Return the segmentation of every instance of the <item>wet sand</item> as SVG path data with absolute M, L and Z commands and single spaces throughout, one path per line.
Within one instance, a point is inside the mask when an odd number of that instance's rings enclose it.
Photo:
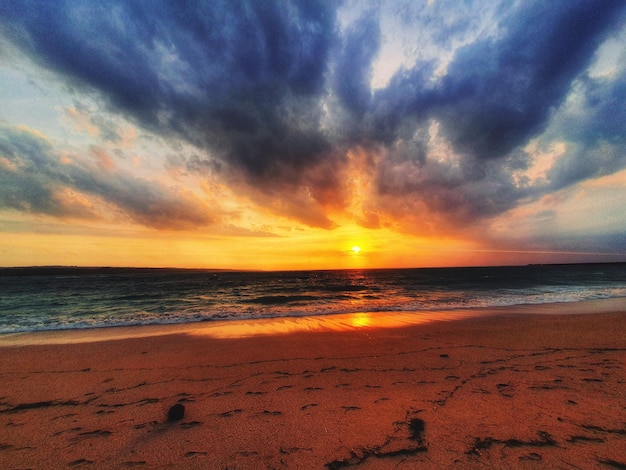
M 454 321 L 411 321 L 408 315 L 380 314 L 236 323 L 0 336 L 0 468 L 213 468 L 217 469 L 302 468 L 461 468 L 626 468 L 626 300 L 486 311 L 480 316 L 448 313 Z M 175 403 L 184 405 L 184 417 L 168 422 L 168 411 Z

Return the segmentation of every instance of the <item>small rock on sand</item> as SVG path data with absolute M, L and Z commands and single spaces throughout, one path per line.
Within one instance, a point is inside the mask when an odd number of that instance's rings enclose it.
M 185 409 L 184 405 L 177 403 L 170 408 L 168 412 L 168 421 L 170 422 L 177 421 L 183 418 L 184 417 Z

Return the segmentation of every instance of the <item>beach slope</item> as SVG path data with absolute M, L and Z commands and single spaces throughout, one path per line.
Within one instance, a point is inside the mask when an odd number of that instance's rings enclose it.
M 626 315 L 622 312 L 587 314 L 501 315 L 389 328 L 354 323 L 352 328 L 221 338 L 190 329 L 157 335 L 66 344 L 13 344 L 5 340 L 0 348 L 0 467 L 5 468 L 213 468 L 218 469 L 303 468 L 626 468 Z M 168 420 L 168 412 L 174 404 L 184 405 L 184 416 Z

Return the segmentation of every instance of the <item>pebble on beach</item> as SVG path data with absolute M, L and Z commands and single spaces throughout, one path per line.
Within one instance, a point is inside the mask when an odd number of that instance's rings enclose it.
M 184 405 L 177 403 L 170 408 L 168 412 L 168 421 L 170 422 L 177 421 L 183 418 L 184 417 L 185 409 Z

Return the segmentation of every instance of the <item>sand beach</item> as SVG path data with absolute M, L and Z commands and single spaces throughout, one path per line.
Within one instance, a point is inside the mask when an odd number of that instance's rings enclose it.
M 482 311 L 480 316 L 461 312 L 431 321 L 410 320 L 410 315 L 384 314 L 240 322 L 230 322 L 8 335 L 0 336 L 0 468 L 206 468 L 210 469 L 469 468 L 626 468 L 626 300 L 602 301 Z M 171 406 L 182 404 L 185 415 L 167 418 Z

